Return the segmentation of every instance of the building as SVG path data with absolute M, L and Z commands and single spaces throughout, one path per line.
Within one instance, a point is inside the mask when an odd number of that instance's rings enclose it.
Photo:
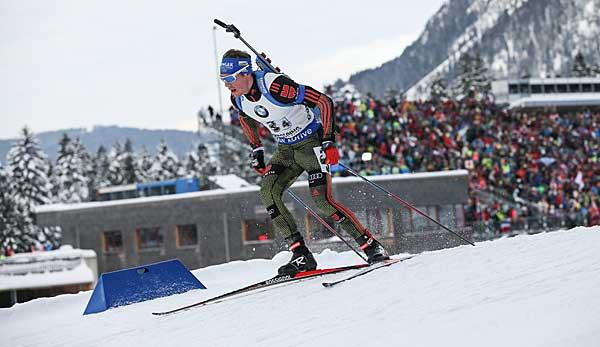
M 545 79 L 533 78 L 509 80 L 492 81 L 492 93 L 495 95 L 497 104 L 509 104 L 511 108 L 526 108 L 579 109 L 583 108 L 600 109 L 600 78 L 594 77 L 583 77 L 579 78 L 551 78 Z
M 179 257 L 190 269 L 236 260 L 271 257 L 283 249 L 283 240 L 275 234 L 269 217 L 260 200 L 257 185 L 230 189 L 219 189 L 170 195 L 64 205 L 49 205 L 37 207 L 36 213 L 38 224 L 60 226 L 63 231 L 63 244 L 70 244 L 77 248 L 94 249 L 97 254 L 100 273 Z M 335 197 L 357 213 L 358 218 L 368 227 L 394 252 L 415 252 L 459 245 L 462 241 L 354 177 L 340 177 L 333 180 L 333 192 Z M 410 202 L 445 225 L 465 233 L 463 205 L 467 203 L 468 176 L 465 170 L 445 172 L 378 176 L 369 178 L 386 189 Z M 294 215 L 311 248 L 318 252 L 324 249 L 347 250 L 346 246 L 336 238 L 290 198 L 286 197 L 286 204 Z M 294 184 L 290 189 L 311 206 L 311 201 L 306 180 Z
M 74 249 L 70 246 L 66 245 L 57 250 L 32 252 L 15 254 L 0 261 L 0 307 L 9 307 L 16 303 L 20 303 L 41 297 L 47 297 L 93 289 L 98 277 L 96 253 L 90 250 Z

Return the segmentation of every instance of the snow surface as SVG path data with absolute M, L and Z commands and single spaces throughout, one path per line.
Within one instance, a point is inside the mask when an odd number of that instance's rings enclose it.
M 211 297 L 272 276 L 278 266 L 287 261 L 289 254 L 283 251 L 270 260 L 237 261 L 192 271 L 209 288 L 118 308 L 97 314 L 81 316 L 92 291 L 39 299 L 0 311 L 0 346 L 328 346 L 529 346 L 600 346 L 600 226 L 479 242 L 476 247 L 466 246 L 424 253 L 412 259 L 329 289 L 321 286 L 322 278 L 283 285 L 169 316 L 155 317 L 150 312 L 169 309 Z M 322 267 L 357 263 L 358 257 L 351 252 L 337 253 L 327 250 L 316 257 Z M 336 274 L 324 278 L 331 281 L 344 275 Z

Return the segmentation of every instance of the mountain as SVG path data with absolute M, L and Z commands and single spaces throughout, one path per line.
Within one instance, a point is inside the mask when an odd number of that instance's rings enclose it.
M 164 138 L 170 149 L 181 159 L 188 151 L 199 143 L 203 143 L 215 141 L 220 137 L 214 133 L 209 131 L 200 133 L 190 131 L 170 130 L 150 130 L 134 128 L 113 126 L 95 126 L 91 131 L 81 128 L 43 132 L 36 134 L 42 149 L 52 161 L 56 158 L 60 138 L 65 133 L 73 139 L 78 136 L 88 151 L 93 154 L 97 151 L 98 147 L 102 144 L 108 150 L 117 141 L 123 143 L 128 137 L 132 142 L 134 151 L 139 151 L 145 146 L 149 153 L 154 154 L 161 139 Z M 6 155 L 15 139 L 9 139 L 5 140 L 0 140 L 0 162 L 5 163 Z
M 427 23 L 419 38 L 404 50 L 400 56 L 378 67 L 353 74 L 349 81 L 362 93 L 370 92 L 381 97 L 387 89 L 406 90 L 416 84 L 426 87 L 437 73 L 453 78 L 455 66 L 461 54 L 479 52 L 490 70 L 491 76 L 496 79 L 517 78 L 528 75 L 532 77 L 570 76 L 575 55 L 579 50 L 591 63 L 600 64 L 600 0 L 448 0 Z
M 112 309 L 104 312 L 81 316 L 91 296 L 91 291 L 33 300 L 7 309 L 0 309 L 0 331 L 7 346 L 259 346 L 263 347 L 280 346 L 459 346 L 463 347 L 550 346 L 597 346 L 600 339 L 600 294 L 600 253 L 597 246 L 600 242 L 600 226 L 526 236 L 525 235 L 419 254 L 414 258 L 331 288 L 323 288 L 321 282 L 339 279 L 343 274 L 279 285 L 165 317 L 152 317 L 151 312 L 162 311 L 203 300 L 272 277 L 279 266 L 289 260 L 290 252 L 281 252 L 272 259 L 237 261 L 196 270 L 192 272 L 207 288 Z M 327 250 L 315 256 L 321 267 L 355 264 L 361 260 L 352 252 L 337 253 Z

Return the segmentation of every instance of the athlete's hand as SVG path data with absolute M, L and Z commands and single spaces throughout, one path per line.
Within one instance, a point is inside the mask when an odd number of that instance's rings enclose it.
M 254 149 L 252 153 L 250 155 L 251 160 L 251 164 L 254 170 L 262 176 L 267 172 L 268 172 L 271 166 L 270 165 L 266 166 L 264 159 L 264 150 L 263 146 L 258 148 Z
M 325 164 L 337 165 L 339 161 L 339 153 L 333 141 L 323 141 L 322 144 L 322 149 L 325 153 Z

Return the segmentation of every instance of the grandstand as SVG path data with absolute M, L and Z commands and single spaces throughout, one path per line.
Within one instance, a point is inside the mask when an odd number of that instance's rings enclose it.
M 546 79 L 532 78 L 509 80 L 492 81 L 492 91 L 496 98 L 496 102 L 503 104 L 507 104 L 512 108 L 551 108 L 570 109 L 585 108 L 600 109 L 600 78 L 596 77 L 583 77 L 579 78 L 550 78 Z

